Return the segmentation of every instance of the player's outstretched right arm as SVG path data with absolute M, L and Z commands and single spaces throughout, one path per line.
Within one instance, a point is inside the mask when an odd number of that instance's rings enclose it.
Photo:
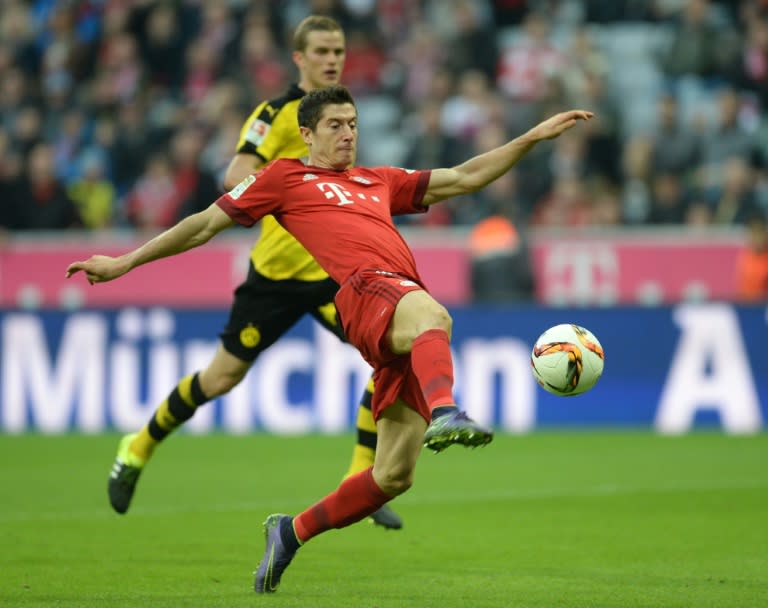
M 154 260 L 175 255 L 204 244 L 219 232 L 234 225 L 234 221 L 215 203 L 205 210 L 189 216 L 135 250 L 115 258 L 101 255 L 95 255 L 85 261 L 74 262 L 68 266 L 65 276 L 68 278 L 82 270 L 91 284 L 109 281 L 119 277 L 136 267 Z

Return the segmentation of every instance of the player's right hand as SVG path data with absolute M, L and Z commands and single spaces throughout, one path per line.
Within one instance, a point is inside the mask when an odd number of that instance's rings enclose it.
M 589 120 L 595 116 L 593 112 L 582 110 L 573 110 L 557 114 L 542 122 L 535 127 L 529 132 L 534 140 L 538 141 L 556 138 L 565 131 L 573 127 L 577 121 L 581 120 L 585 121 Z
M 65 277 L 69 278 L 78 272 L 83 271 L 88 281 L 92 284 L 110 281 L 121 276 L 126 273 L 129 269 L 122 259 L 101 255 L 95 255 L 85 261 L 78 261 L 74 262 L 67 267 Z

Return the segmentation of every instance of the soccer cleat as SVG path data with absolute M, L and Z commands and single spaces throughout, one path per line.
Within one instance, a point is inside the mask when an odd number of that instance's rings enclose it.
M 491 442 L 493 438 L 492 431 L 478 424 L 457 408 L 454 412 L 437 417 L 431 421 L 425 433 L 424 440 L 424 446 L 438 453 L 451 445 L 456 444 L 472 447 L 482 446 Z
M 378 525 L 386 529 L 397 530 L 401 529 L 403 525 L 402 519 L 387 505 L 385 504 L 369 516 L 369 519 L 373 524 Z
M 136 434 L 124 435 L 120 442 L 117 456 L 111 470 L 108 482 L 108 491 L 109 499 L 113 509 L 120 514 L 124 514 L 128 509 L 136 487 L 137 482 L 143 468 L 144 464 L 139 458 L 130 454 L 128 448 Z
M 295 555 L 296 551 L 288 548 L 284 545 L 281 535 L 281 522 L 291 516 L 283 514 L 273 514 L 268 516 L 263 525 L 266 543 L 265 553 L 255 573 L 254 587 L 255 593 L 274 593 L 278 587 L 283 573 Z

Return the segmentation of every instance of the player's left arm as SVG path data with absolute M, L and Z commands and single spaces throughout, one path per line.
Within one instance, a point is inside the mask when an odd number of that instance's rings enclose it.
M 119 257 L 95 255 L 85 261 L 74 262 L 68 266 L 65 277 L 68 278 L 80 271 L 84 272 L 88 281 L 92 284 L 116 279 L 136 267 L 154 260 L 175 255 L 204 244 L 221 231 L 236 224 L 215 202 L 205 210 L 189 216 L 136 249 Z
M 433 204 L 452 197 L 466 194 L 479 190 L 503 175 L 540 141 L 553 139 L 574 126 L 578 120 L 590 120 L 594 113 L 582 110 L 572 110 L 555 115 L 537 125 L 524 134 L 510 141 L 506 144 L 483 154 L 476 156 L 461 164 L 451 168 L 435 169 L 431 171 L 430 180 L 422 202 L 425 206 Z

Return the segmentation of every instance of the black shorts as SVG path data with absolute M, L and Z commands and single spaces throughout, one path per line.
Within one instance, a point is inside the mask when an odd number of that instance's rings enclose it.
M 321 281 L 271 280 L 256 272 L 251 264 L 246 280 L 235 291 L 235 297 L 227 324 L 220 336 L 224 348 L 233 355 L 244 361 L 252 361 L 290 329 L 303 315 L 310 314 L 322 325 L 342 340 L 346 342 L 333 301 L 339 285 L 329 278 Z

